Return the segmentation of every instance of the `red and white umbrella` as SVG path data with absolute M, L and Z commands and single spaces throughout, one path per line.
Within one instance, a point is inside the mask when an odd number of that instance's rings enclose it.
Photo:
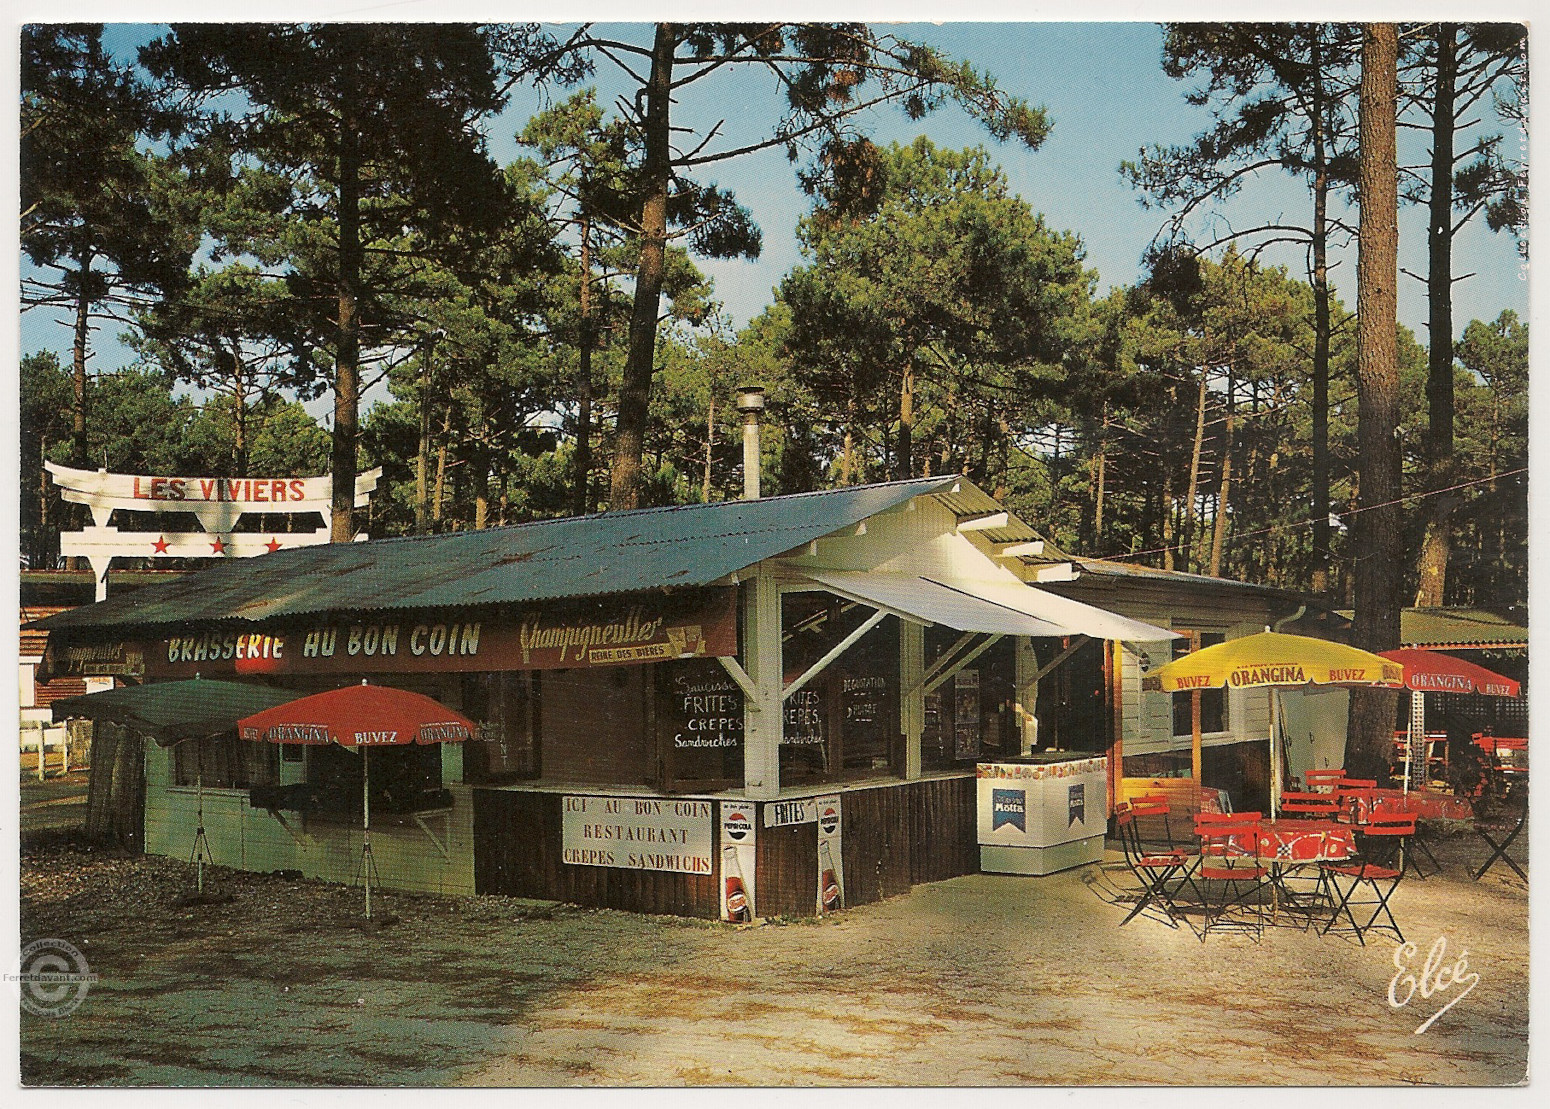
M 1472 662 L 1439 652 L 1415 648 L 1400 648 L 1382 652 L 1381 656 L 1404 666 L 1404 686 L 1412 692 L 1411 713 L 1406 748 L 1405 791 L 1409 790 L 1414 749 L 1417 742 L 1425 743 L 1425 694 L 1430 693 L 1473 693 L 1482 695 L 1515 698 L 1521 697 L 1521 683 Z
M 240 719 L 237 726 L 241 739 L 289 744 L 322 745 L 333 743 L 361 751 L 363 762 L 363 838 L 362 867 L 366 896 L 366 917 L 371 919 L 371 886 L 375 865 L 371 853 L 369 808 L 369 754 L 372 747 L 466 741 L 474 736 L 477 727 L 472 721 L 423 694 L 364 683 L 300 698 Z
M 1413 648 L 1400 648 L 1380 653 L 1383 657 L 1400 663 L 1405 667 L 1404 688 L 1423 693 L 1478 693 L 1484 695 L 1514 698 L 1521 697 L 1521 683 L 1477 664 L 1435 651 Z

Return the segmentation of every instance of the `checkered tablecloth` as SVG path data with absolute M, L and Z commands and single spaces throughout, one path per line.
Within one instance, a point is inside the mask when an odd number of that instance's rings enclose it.
M 1399 789 L 1368 789 L 1341 795 L 1348 817 L 1356 824 L 1367 824 L 1374 816 L 1396 816 L 1413 815 L 1422 819 L 1469 820 L 1474 813 L 1467 799 L 1450 794 L 1426 790 L 1412 790 L 1408 794 Z
M 1260 827 L 1258 853 L 1263 860 L 1281 862 L 1312 862 L 1345 860 L 1355 853 L 1355 829 L 1352 825 L 1317 819 L 1284 819 L 1272 821 L 1262 821 Z

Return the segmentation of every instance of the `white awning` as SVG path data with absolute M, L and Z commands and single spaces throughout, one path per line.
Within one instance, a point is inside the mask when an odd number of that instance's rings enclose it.
M 1068 634 L 1084 634 L 1093 638 L 1126 642 L 1155 642 L 1181 638 L 1179 633 L 1124 616 L 1066 597 L 1017 582 L 975 582 L 965 585 L 982 598 L 1068 628 Z
M 1102 610 L 1086 604 L 1040 591 L 1018 582 L 953 581 L 881 572 L 808 570 L 806 575 L 840 596 L 889 611 L 911 621 L 940 624 L 962 631 L 1037 637 L 1084 635 L 1095 638 L 1143 642 L 1176 638 L 1176 633 Z

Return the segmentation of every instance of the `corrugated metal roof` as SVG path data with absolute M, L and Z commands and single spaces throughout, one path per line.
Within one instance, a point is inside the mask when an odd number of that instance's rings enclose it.
M 947 476 L 759 499 L 609 513 L 467 532 L 298 548 L 232 562 L 57 615 L 41 625 L 50 629 L 126 627 L 240 619 L 251 621 L 339 612 L 481 606 L 633 592 L 662 587 L 702 586 L 915 498 L 950 488 L 959 478 Z
M 1307 601 L 1315 604 L 1315 599 L 1289 590 L 1232 579 L 1098 559 L 1076 557 L 1071 560 L 1080 573 L 1086 575 L 1189 584 L 1253 592 L 1259 594 Z
M 1493 613 L 1481 609 L 1429 607 L 1404 609 L 1401 613 L 1401 646 L 1437 649 L 1457 648 L 1462 649 L 1493 647 L 1514 648 L 1527 647 L 1529 643 L 1529 630 Z M 1341 610 L 1340 615 L 1348 619 L 1353 617 L 1352 610 Z

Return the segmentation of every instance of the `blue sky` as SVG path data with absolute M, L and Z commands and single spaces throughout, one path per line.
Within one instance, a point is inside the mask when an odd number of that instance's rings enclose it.
M 1039 151 L 993 142 L 976 123 L 949 107 L 913 124 L 892 107 L 876 110 L 868 126 L 877 142 L 906 141 L 923 132 L 940 146 L 987 145 L 1017 192 L 1056 229 L 1075 231 L 1086 245 L 1087 264 L 1099 272 L 1099 290 L 1138 279 L 1140 255 L 1161 224 L 1162 213 L 1142 209 L 1137 194 L 1118 174 L 1119 164 L 1149 143 L 1182 143 L 1210 124 L 1207 113 L 1184 102 L 1187 84 L 1165 77 L 1160 67 L 1162 30 L 1149 23 L 964 23 L 897 25 L 894 33 L 926 41 L 996 77 L 1002 87 L 1047 108 L 1055 126 Z M 772 301 L 772 289 L 799 259 L 794 230 L 807 202 L 783 153 L 772 151 L 723 162 L 706 176 L 735 192 L 763 230 L 764 251 L 756 262 L 705 262 L 721 300 L 736 323 L 744 323 Z M 1455 273 L 1476 275 L 1455 285 L 1454 325 L 1460 333 L 1472 318 L 1492 319 L 1505 307 L 1527 317 L 1528 283 L 1510 235 L 1490 233 L 1479 218 L 1462 232 L 1455 246 Z M 744 73 L 690 88 L 678 109 L 678 120 L 703 127 L 724 119 L 731 143 L 767 127 L 780 100 L 769 77 Z M 1279 216 L 1305 222 L 1310 203 L 1303 185 L 1281 175 L 1248 185 L 1231 213 L 1241 223 Z M 490 125 L 491 152 L 503 162 L 518 153 L 512 138 L 539 100 L 531 90 L 518 90 L 510 109 Z M 66 325 L 37 310 L 21 318 L 21 350 L 69 349 Z M 1401 210 L 1401 267 L 1416 273 L 1426 272 L 1424 214 L 1409 206 Z M 1400 277 L 1400 319 L 1426 343 L 1424 284 Z M 1355 302 L 1355 248 L 1337 261 L 1333 279 L 1348 308 Z M 107 332 L 98 332 L 94 370 L 111 371 L 127 357 Z M 155 32 L 144 24 L 112 27 L 114 45 L 129 49 Z M 597 82 L 605 105 L 624 88 L 607 62 L 600 62 Z M 609 28 L 619 38 L 649 42 L 649 24 L 621 24 Z M 1288 250 L 1270 259 L 1287 265 L 1295 276 L 1303 275 L 1303 252 Z M 341 13 L 354 18 L 396 18 L 396 5 Z M 1400 160 L 1425 158 L 1413 141 Z

